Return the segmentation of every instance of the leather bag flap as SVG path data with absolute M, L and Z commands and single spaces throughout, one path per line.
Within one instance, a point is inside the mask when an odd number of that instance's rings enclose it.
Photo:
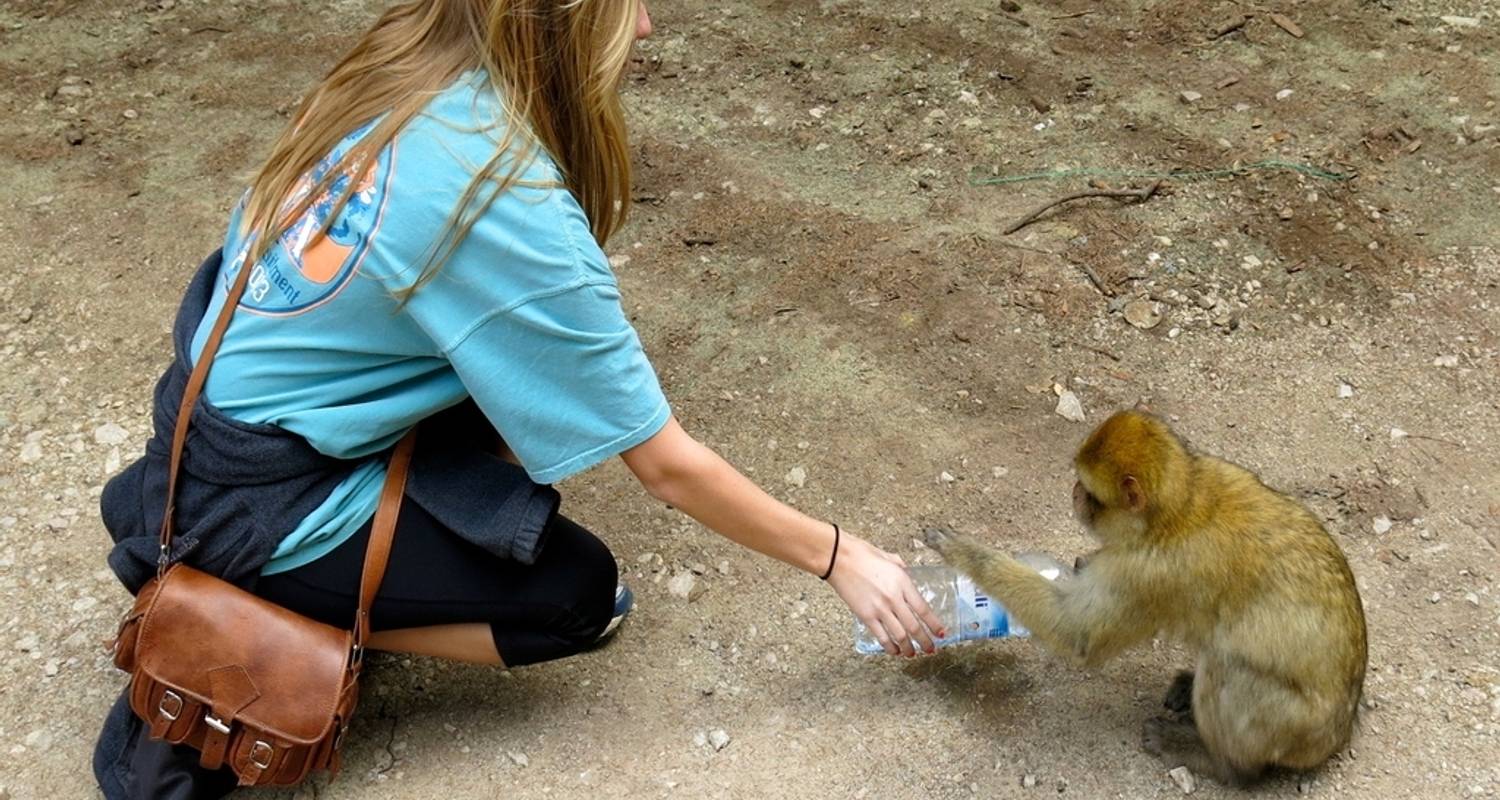
M 159 682 L 181 689 L 215 713 L 232 715 L 233 719 L 298 745 L 313 745 L 329 735 L 335 720 L 336 709 L 349 678 L 348 668 L 353 634 L 299 615 L 200 571 L 177 564 L 163 577 L 143 621 L 137 647 L 137 668 Z

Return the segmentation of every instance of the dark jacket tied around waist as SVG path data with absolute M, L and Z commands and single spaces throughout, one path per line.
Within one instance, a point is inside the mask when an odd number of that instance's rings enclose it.
M 237 422 L 200 397 L 193 412 L 179 479 L 173 558 L 250 590 L 282 539 L 325 500 L 359 463 L 319 454 L 304 438 L 275 426 Z M 416 503 L 458 535 L 501 557 L 533 564 L 544 543 L 542 534 L 560 502 L 555 489 L 532 482 L 523 470 L 481 448 L 497 434 L 470 401 L 424 421 L 406 490 L 406 500 Z M 122 582 L 133 594 L 155 575 L 171 441 L 181 398 L 191 370 L 190 345 L 217 285 L 222 253 L 216 251 L 199 267 L 186 292 L 173 326 L 174 360 L 154 388 L 154 434 L 143 456 L 106 484 L 101 499 L 102 519 L 114 542 L 107 561 Z M 132 796 L 129 761 L 140 727 L 119 703 L 107 720 L 95 756 L 95 772 L 108 799 Z

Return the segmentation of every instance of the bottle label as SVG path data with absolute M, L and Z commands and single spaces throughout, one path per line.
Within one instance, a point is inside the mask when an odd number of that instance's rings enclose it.
M 959 638 L 963 640 L 975 640 L 1029 635 L 1028 631 L 1013 623 L 1003 606 L 981 590 L 966 575 L 960 575 L 958 581 L 959 605 L 962 631 Z

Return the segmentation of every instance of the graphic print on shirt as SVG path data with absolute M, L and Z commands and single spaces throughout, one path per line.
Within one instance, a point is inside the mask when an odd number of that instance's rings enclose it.
M 387 191 L 393 170 L 391 147 L 387 147 L 359 180 L 343 209 L 321 237 L 318 232 L 330 218 L 337 198 L 347 191 L 354 176 L 349 171 L 337 176 L 326 193 L 320 197 L 279 237 L 278 246 L 270 248 L 254 266 L 240 308 L 267 316 L 289 316 L 304 313 L 333 298 L 354 277 L 380 225 L 386 203 Z M 288 214 L 337 163 L 375 124 L 371 123 L 353 133 L 303 177 L 281 209 Z M 250 236 L 233 249 L 234 255 L 222 272 L 226 292 L 243 266 L 256 237 Z

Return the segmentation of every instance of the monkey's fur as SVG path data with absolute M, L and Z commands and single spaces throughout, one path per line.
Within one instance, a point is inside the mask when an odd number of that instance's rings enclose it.
M 995 597 L 1044 644 L 1092 667 L 1159 633 L 1182 641 L 1197 651 L 1196 673 L 1181 673 L 1167 695 L 1166 706 L 1183 716 L 1149 721 L 1143 745 L 1173 766 L 1183 765 L 1226 783 L 1246 783 L 1273 767 L 1304 770 L 1318 766 L 1348 743 L 1360 700 L 1367 659 L 1366 626 L 1355 580 L 1339 547 L 1307 509 L 1262 484 L 1253 473 L 1223 460 L 1191 453 L 1163 422 L 1139 411 L 1125 411 L 1107 420 L 1083 444 L 1076 457 L 1075 513 L 1102 545 L 1073 579 L 1052 583 L 1007 555 L 945 530 L 928 531 L 928 543 Z

